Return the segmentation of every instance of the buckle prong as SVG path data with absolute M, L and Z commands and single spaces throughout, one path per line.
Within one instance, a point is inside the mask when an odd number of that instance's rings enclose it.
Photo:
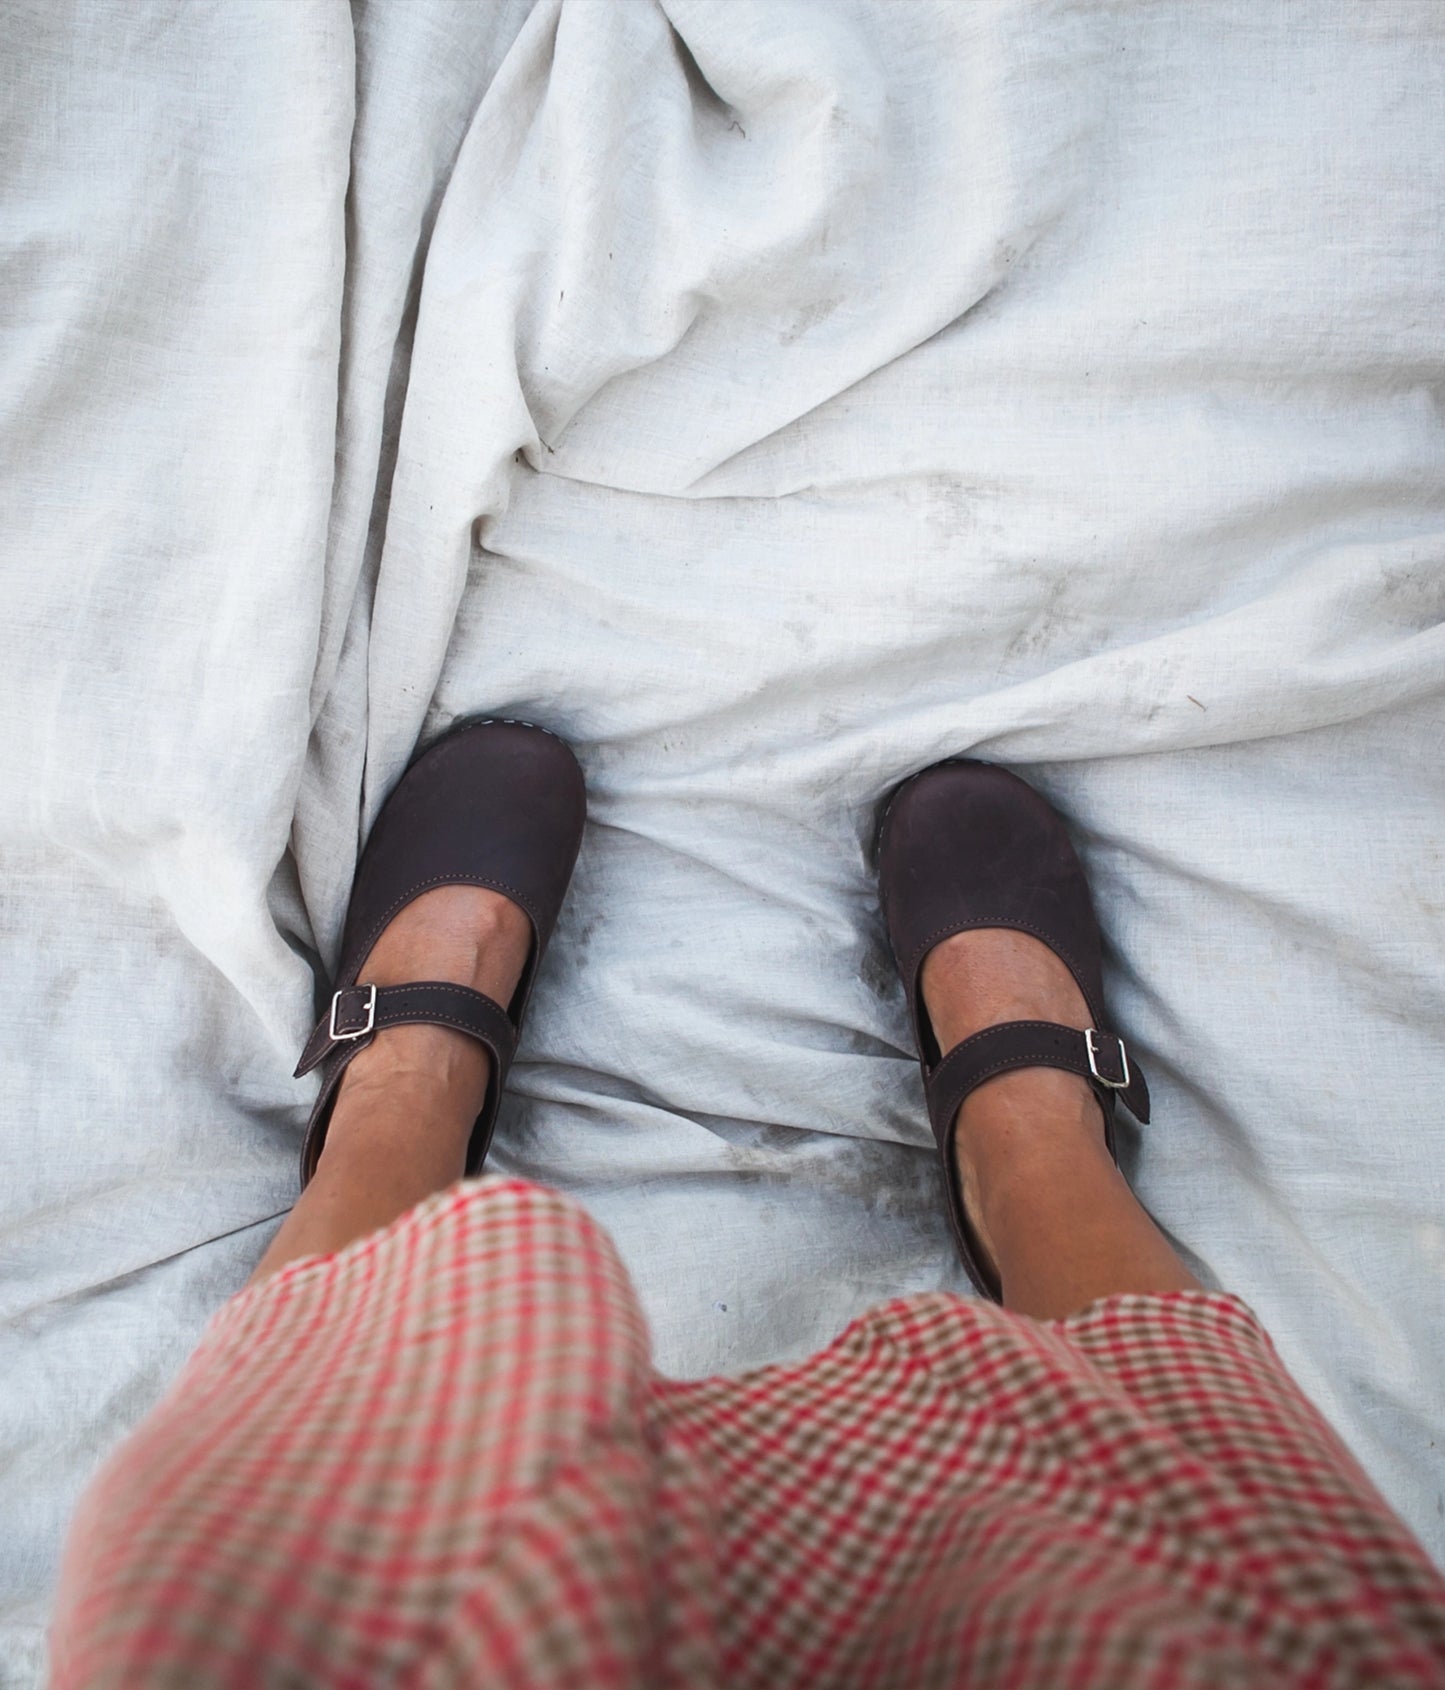
M 1094 1079 L 1106 1088 L 1121 1091 L 1128 1088 L 1131 1082 L 1131 1076 L 1126 1048 L 1123 1038 L 1110 1034 L 1117 1046 L 1122 1067 L 1123 1078 L 1118 1080 L 1112 1079 L 1102 1073 L 1098 1065 L 1099 1046 L 1097 1042 L 1100 1035 L 1098 1029 L 1090 1028 L 1085 1031 L 1086 1047 L 1090 1071 Z
M 334 1041 L 351 1041 L 365 1036 L 373 1031 L 375 1023 L 377 992 L 376 984 L 372 984 L 365 988 L 357 986 L 337 990 L 332 999 L 329 1024 L 329 1037 Z M 342 998 L 346 991 L 366 990 L 368 994 L 365 1010 L 365 1024 L 357 1029 L 339 1030 L 337 1024 L 337 1012 Z

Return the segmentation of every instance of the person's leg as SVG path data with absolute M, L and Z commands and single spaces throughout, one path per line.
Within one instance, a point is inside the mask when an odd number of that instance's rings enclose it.
M 252 1277 L 255 1284 L 295 1258 L 332 1252 L 384 1226 L 428 1196 L 462 1177 L 468 1140 L 487 1089 L 491 1058 L 473 1039 L 443 1027 L 426 1024 L 388 1028 L 351 1061 L 341 1085 L 316 1172 L 269 1247 Z M 467 985 L 506 1005 L 519 981 L 531 943 L 530 923 L 515 903 L 497 893 L 469 886 L 446 886 L 422 895 L 390 922 L 368 957 L 362 978 L 379 985 L 436 979 Z
M 651 1380 L 645 1324 L 626 1273 L 602 1229 L 569 1200 L 535 1185 L 499 1178 L 456 1182 L 338 1254 L 319 1256 L 244 1292 L 221 1309 L 179 1379 L 93 1480 L 75 1515 L 63 1561 L 51 1638 L 51 1690 L 353 1690 L 357 1686 L 560 1686 L 646 1683 L 662 1612 L 657 1598 L 677 1561 L 679 1533 L 658 1510 L 664 1474 L 644 1420 Z
M 1134 1196 L 1105 1148 L 1102 1111 L 1087 1081 L 1054 1068 L 1018 1070 L 989 1080 L 968 1096 L 959 1110 L 955 1141 L 956 1166 L 975 1233 L 1000 1273 L 1004 1305 L 1037 1318 L 1062 1318 L 1107 1295 L 1200 1288 Z M 925 1004 L 941 1050 L 997 1022 L 1035 1018 L 1087 1029 L 1091 1018 L 1076 983 L 1062 961 L 1040 941 L 1014 930 L 988 929 L 960 933 L 936 947 L 925 960 L 921 978 Z

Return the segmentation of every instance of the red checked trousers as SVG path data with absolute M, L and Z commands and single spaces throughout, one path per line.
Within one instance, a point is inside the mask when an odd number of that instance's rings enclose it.
M 1254 1319 L 1236 1299 L 1199 1293 L 1111 1298 L 1064 1322 L 1040 1323 L 952 1294 L 917 1295 L 870 1311 L 809 1361 L 704 1382 L 670 1382 L 651 1371 L 646 1330 L 625 1271 L 596 1223 L 559 1195 L 515 1181 L 489 1179 L 453 1188 L 336 1255 L 296 1262 L 223 1308 L 168 1396 L 104 1468 L 80 1506 L 66 1556 L 53 1635 L 53 1687 L 607 1687 L 917 1687 L 1445 1686 L 1445 1584 L 1290 1378 Z

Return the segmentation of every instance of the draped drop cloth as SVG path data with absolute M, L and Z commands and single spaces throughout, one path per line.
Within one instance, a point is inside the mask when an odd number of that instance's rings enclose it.
M 272 1686 L 611 1686 L 655 1690 L 1024 1690 L 1165 1690 L 1201 1686 L 1279 1690 L 1438 1690 L 1445 1682 L 1445 1582 L 1281 1369 L 1267 1338 L 1237 1299 L 1199 1293 L 1109 1298 L 1063 1321 L 1040 1323 L 949 1292 L 902 1298 L 865 1313 L 818 1356 L 732 1378 L 672 1382 L 650 1371 L 646 1325 L 623 1267 L 596 1223 L 557 1194 L 495 1178 L 452 1189 L 336 1255 L 293 1263 L 222 1311 L 179 1381 L 82 1502 L 61 1581 L 52 1690 L 265 1690 Z
M 1264 6 L 519 0 L 232 0 L 2 0 L 8 71 L 0 85 L 0 445 L 4 598 L 0 739 L 6 999 L 0 1054 L 0 1682 L 33 1683 L 63 1527 L 87 1474 L 159 1394 L 289 1205 L 307 1089 L 288 1078 L 314 1009 L 314 963 L 333 960 L 359 837 L 419 737 L 474 709 L 541 720 L 578 748 L 594 818 L 502 1118 L 493 1165 L 580 1195 L 619 1241 L 669 1374 L 701 1374 L 809 1354 L 879 1299 L 963 1286 L 950 1255 L 903 1007 L 876 912 L 868 850 L 878 797 L 911 768 L 967 751 L 1020 767 L 1068 816 L 1097 889 L 1118 1019 L 1156 1086 L 1156 1123 L 1128 1149 L 1142 1195 L 1205 1275 L 1249 1300 L 1314 1398 L 1437 1557 L 1445 1553 L 1440 1454 L 1445 1371 L 1443 686 L 1445 10 L 1432 0 Z

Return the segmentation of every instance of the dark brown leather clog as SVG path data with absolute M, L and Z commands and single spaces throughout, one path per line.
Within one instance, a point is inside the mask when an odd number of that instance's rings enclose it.
M 951 760 L 926 769 L 896 789 L 883 816 L 879 845 L 880 892 L 890 940 L 908 998 L 931 1122 L 943 1163 L 951 1219 L 965 1268 L 982 1294 L 999 1301 L 1001 1287 L 977 1248 L 954 1170 L 953 1143 L 957 1111 L 970 1092 L 995 1075 L 1036 1065 L 1064 1069 L 1088 1080 L 1102 1104 L 1108 1150 L 1116 1161 L 1114 1106 L 1121 1099 L 1141 1123 L 1150 1117 L 1146 1079 L 1109 1023 L 1103 995 L 1100 936 L 1084 872 L 1058 814 L 1026 782 L 1004 769 L 981 761 Z M 992 1025 L 940 1054 L 923 1002 L 920 984 L 923 959 L 941 941 L 963 930 L 1005 927 L 1030 934 L 1048 946 L 1070 969 L 1088 1006 L 1092 1026 L 1086 1032 L 1040 1020 Z
M 322 1086 L 308 1123 L 300 1161 L 303 1188 L 315 1172 L 338 1087 L 348 1063 L 384 1029 L 403 1023 L 431 1022 L 464 1032 L 485 1046 L 493 1057 L 488 1092 L 469 1144 L 466 1173 L 480 1171 L 538 966 L 556 923 L 582 839 L 586 807 L 583 775 L 569 747 L 549 731 L 519 721 L 467 721 L 447 733 L 411 763 L 377 817 L 358 866 L 343 937 L 341 962 L 330 1002 L 305 1047 L 295 1075 L 320 1067 Z M 469 987 L 432 980 L 378 988 L 358 976 L 380 933 L 401 909 L 426 891 L 453 883 L 501 891 L 528 915 L 534 933 L 531 951 L 516 992 L 508 1007 Z

